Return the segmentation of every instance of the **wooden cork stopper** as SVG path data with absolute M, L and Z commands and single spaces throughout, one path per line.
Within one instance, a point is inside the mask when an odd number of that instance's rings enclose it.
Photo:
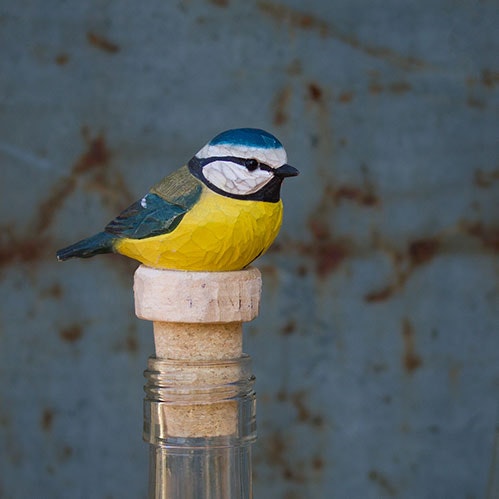
M 134 284 L 135 308 L 137 317 L 153 322 L 156 357 L 172 364 L 168 369 L 174 368 L 180 376 L 173 376 L 172 382 L 181 377 L 183 369 L 192 381 L 189 388 L 222 385 L 238 381 L 241 375 L 237 362 L 223 366 L 223 361 L 240 358 L 242 354 L 242 322 L 250 321 L 257 316 L 261 291 L 261 275 L 258 269 L 254 268 L 230 272 L 190 272 L 156 269 L 142 265 L 136 271 Z M 160 434 L 177 437 L 202 437 L 232 435 L 237 431 L 237 403 L 232 401 L 211 403 L 204 398 L 200 403 L 159 405 L 156 414 L 151 414 L 152 423 L 162 428 Z M 193 367 L 192 361 L 206 361 L 206 365 L 200 362 L 198 367 Z M 181 367 L 184 360 L 185 368 Z M 218 360 L 221 367 L 217 367 Z

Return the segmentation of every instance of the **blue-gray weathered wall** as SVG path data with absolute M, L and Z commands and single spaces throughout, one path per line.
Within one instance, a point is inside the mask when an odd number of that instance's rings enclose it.
M 279 240 L 259 264 L 265 278 L 261 317 L 247 327 L 246 351 L 252 355 L 257 378 L 259 440 L 254 450 L 256 499 L 332 498 L 477 499 L 485 495 L 499 398 L 498 227 L 499 6 L 496 1 L 448 0 L 411 2 L 354 0 L 303 2 L 293 0 L 186 0 L 175 2 L 24 0 L 0 5 L 0 285 L 0 498 L 140 498 L 146 494 L 147 450 L 141 439 L 143 370 L 153 349 L 150 326 L 134 318 L 132 291 L 133 262 L 114 256 L 57 264 L 54 250 L 96 231 L 165 174 L 176 169 L 216 133 L 231 127 L 256 126 L 276 134 L 288 149 L 289 161 L 303 172 L 284 186 L 285 220 Z

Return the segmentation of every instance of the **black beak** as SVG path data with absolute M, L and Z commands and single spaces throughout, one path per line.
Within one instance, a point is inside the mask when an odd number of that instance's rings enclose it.
M 288 177 L 298 176 L 299 172 L 298 170 L 292 166 L 287 164 L 285 164 L 280 167 L 276 169 L 273 171 L 274 175 L 282 179 Z

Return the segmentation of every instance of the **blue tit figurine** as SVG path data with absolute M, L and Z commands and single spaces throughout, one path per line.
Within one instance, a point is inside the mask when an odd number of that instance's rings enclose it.
M 281 226 L 283 206 L 280 197 L 281 184 L 284 178 L 298 175 L 298 170 L 287 164 L 286 152 L 277 138 L 263 130 L 248 128 L 227 130 L 218 135 L 202 148 L 188 163 L 153 186 L 146 195 L 126 209 L 105 227 L 104 231 L 58 251 L 57 258 L 62 261 L 75 257 L 86 258 L 102 253 L 118 253 L 137 260 L 150 267 L 191 271 L 229 271 L 242 269 L 266 251 L 275 239 Z

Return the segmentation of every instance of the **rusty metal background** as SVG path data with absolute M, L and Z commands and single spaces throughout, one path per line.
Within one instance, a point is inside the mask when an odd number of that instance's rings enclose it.
M 143 370 L 153 349 L 150 327 L 134 318 L 131 285 L 135 264 L 114 256 L 57 264 L 55 249 L 96 231 L 162 176 L 181 165 L 213 135 L 230 127 L 257 126 L 275 133 L 287 147 L 290 161 L 303 175 L 284 186 L 285 222 L 278 242 L 260 262 L 265 284 L 262 315 L 247 328 L 246 351 L 253 356 L 258 390 L 259 443 L 255 446 L 255 498 L 306 498 L 483 498 L 492 458 L 494 427 L 499 402 L 498 221 L 499 7 L 496 1 L 448 0 L 411 2 L 348 0 L 306 2 L 284 1 L 187 0 L 174 2 L 24 0 L 0 4 L 0 279 L 0 497 L 145 498 L 148 450 L 141 440 Z

